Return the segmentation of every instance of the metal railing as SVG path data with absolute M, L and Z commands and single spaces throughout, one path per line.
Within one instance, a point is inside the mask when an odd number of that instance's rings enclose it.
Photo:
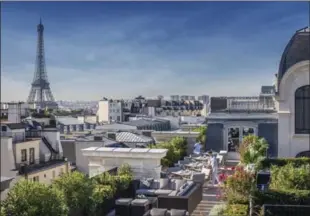
M 48 161 L 43 161 L 39 159 L 30 160 L 30 158 L 26 161 L 20 163 L 16 163 L 16 169 L 21 175 L 26 174 L 33 171 L 45 168 L 48 168 L 53 165 L 68 161 L 62 156 L 58 156 L 60 157 L 55 157 L 52 159 Z
M 258 97 L 231 97 L 227 98 L 227 109 L 228 111 L 239 110 L 271 110 L 269 111 L 275 110 L 275 104 L 272 98 L 265 99 Z

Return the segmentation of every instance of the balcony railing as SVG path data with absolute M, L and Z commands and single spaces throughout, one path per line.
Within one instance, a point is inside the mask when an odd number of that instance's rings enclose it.
M 67 162 L 67 159 L 61 156 L 60 156 L 48 161 L 42 161 L 38 159 L 33 160 L 31 164 L 30 161 L 19 163 L 16 164 L 16 170 L 22 175 L 27 174 L 31 172 L 37 171 L 50 168 L 52 166 L 54 166 L 58 164 L 63 164 L 61 163 Z
M 227 109 L 230 110 L 275 110 L 275 105 L 273 100 L 265 100 L 261 101 L 259 97 L 248 98 L 244 97 L 246 98 L 227 98 Z
M 211 98 L 211 112 L 214 111 L 245 111 L 274 111 L 276 110 L 274 101 L 273 101 L 272 97 L 215 97 Z

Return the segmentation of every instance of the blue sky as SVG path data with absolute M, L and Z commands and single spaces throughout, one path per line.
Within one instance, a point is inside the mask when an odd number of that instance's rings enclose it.
M 258 95 L 261 85 L 272 84 L 284 47 L 295 31 L 307 25 L 309 20 L 308 2 L 111 2 L 3 2 L 1 9 L 1 101 L 25 100 L 30 90 L 30 84 L 33 79 L 37 37 L 36 28 L 41 15 L 45 29 L 45 48 L 47 72 L 55 98 L 59 100 L 95 100 L 105 97 L 128 98 L 139 95 L 149 96 L 179 94 L 201 95 L 206 94 L 213 96 Z

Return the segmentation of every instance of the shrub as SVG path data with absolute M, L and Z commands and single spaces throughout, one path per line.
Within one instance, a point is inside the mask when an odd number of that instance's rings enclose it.
M 196 139 L 197 142 L 201 142 L 203 146 L 204 146 L 206 142 L 206 138 L 207 126 L 202 126 L 198 128 L 196 128 L 192 131 L 197 132 L 199 132 L 199 134 L 197 138 Z
M 249 209 L 248 205 L 244 204 L 229 204 L 225 210 L 224 213 L 225 216 L 227 215 L 228 216 L 247 216 L 248 214 Z
M 223 216 L 224 212 L 226 208 L 226 204 L 217 204 L 219 205 L 214 205 L 210 211 L 209 216 Z
M 130 164 L 124 164 L 120 166 L 117 171 L 117 175 L 130 175 L 128 176 L 132 175 L 132 171 L 130 166 L 128 165 Z
M 254 191 L 253 196 L 253 201 L 255 205 L 257 205 L 261 206 L 264 204 L 275 204 L 279 205 L 283 204 L 290 205 L 310 205 L 310 190 L 276 190 L 270 189 L 270 190 L 262 192 L 263 191 L 256 190 Z
M 224 181 L 223 192 L 223 198 L 230 204 L 244 204 L 249 202 L 250 193 L 252 188 L 254 184 L 255 175 L 244 170 L 243 167 L 238 167 L 233 175 L 226 177 L 228 178 Z
M 68 207 L 67 207 L 64 195 L 61 191 L 41 183 L 24 180 L 22 180 L 15 185 L 9 192 L 7 197 L 5 201 L 1 202 L 1 210 L 4 215 L 33 216 L 41 215 L 48 216 L 52 216 L 56 215 L 61 216 L 68 216 Z
M 246 164 L 251 164 L 256 163 L 261 160 L 265 158 L 268 147 L 268 144 L 265 139 L 254 135 L 245 136 L 238 150 L 240 154 L 240 159 L 241 163 Z
M 151 148 L 159 148 L 166 149 L 168 150 L 166 155 L 165 157 L 161 159 L 161 165 L 165 167 L 169 167 L 172 166 L 185 156 L 186 156 L 187 148 L 187 142 L 185 138 L 180 137 L 176 137 L 174 138 L 168 142 L 159 143 L 155 145 L 151 146 Z
M 268 169 L 273 165 L 280 166 L 284 166 L 289 163 L 291 163 L 294 167 L 298 167 L 302 165 L 310 164 L 310 158 L 303 157 L 305 158 L 265 158 L 264 160 L 260 161 L 256 164 L 257 169 L 261 170 Z
M 289 163 L 286 165 L 281 167 L 275 166 L 271 166 L 271 182 L 270 187 L 274 189 L 289 189 L 306 190 L 310 190 L 310 164 L 305 165 L 301 165 L 298 167 L 294 167 L 293 163 Z

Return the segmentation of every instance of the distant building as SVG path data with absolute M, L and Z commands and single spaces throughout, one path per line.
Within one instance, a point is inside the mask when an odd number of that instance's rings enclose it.
M 123 107 L 124 109 L 123 101 L 121 100 L 109 100 L 105 98 L 104 99 L 99 101 L 97 114 L 98 118 L 98 122 L 122 122 L 123 120 Z
M 12 123 L 20 123 L 22 119 L 27 117 L 30 115 L 30 111 L 36 109 L 36 105 L 22 102 L 11 102 L 13 103 L 8 103 L 8 121 Z
M 169 120 L 161 119 L 156 119 L 144 117 L 138 118 L 140 117 L 132 117 L 136 119 L 133 119 L 127 122 L 118 123 L 114 123 L 110 124 L 100 125 L 96 127 L 96 130 L 106 132 L 118 132 L 120 131 L 135 132 L 139 130 L 149 130 L 162 131 L 166 131 L 171 129 L 170 121 Z
M 179 101 L 180 100 L 180 96 L 178 95 L 171 95 L 170 98 L 172 101 Z
M 96 125 L 96 122 L 86 122 L 78 118 L 71 117 L 65 116 L 67 117 L 56 117 L 55 121 L 56 121 L 57 128 L 58 128 L 61 134 L 69 134 L 75 132 L 83 132 L 83 131 L 95 129 Z
M 198 96 L 198 100 L 203 102 L 203 104 L 208 104 L 209 102 L 209 96 L 207 95 L 200 95 L 202 96 Z

